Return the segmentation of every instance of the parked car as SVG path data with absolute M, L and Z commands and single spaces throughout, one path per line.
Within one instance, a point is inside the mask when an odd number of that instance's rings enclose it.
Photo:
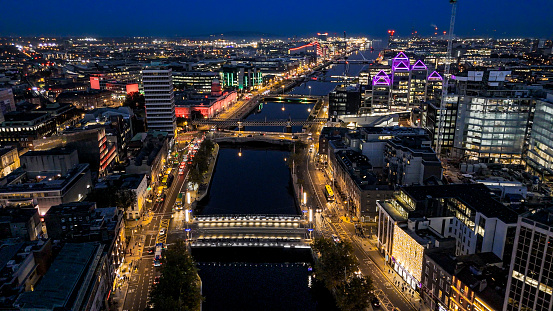
M 167 229 L 164 228 L 160 229 L 159 234 L 160 235 L 165 235 L 166 234 L 166 230 Z

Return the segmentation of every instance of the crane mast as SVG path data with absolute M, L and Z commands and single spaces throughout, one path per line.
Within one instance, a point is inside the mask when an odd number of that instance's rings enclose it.
M 452 44 L 454 27 L 455 21 L 457 0 L 449 0 L 450 4 L 452 4 L 452 8 L 448 40 L 443 80 L 441 101 L 439 110 L 440 112 L 439 117 L 438 138 L 436 147 L 436 151 L 437 155 L 441 158 L 443 139 L 442 140 L 445 115 L 444 115 L 446 103 L 445 102 L 448 89 L 449 73 L 450 69 L 450 65 L 452 50 Z

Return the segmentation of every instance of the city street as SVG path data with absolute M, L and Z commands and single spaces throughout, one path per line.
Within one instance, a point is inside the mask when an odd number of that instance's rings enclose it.
M 178 175 L 176 169 L 171 173 L 175 175 L 175 180 L 171 188 L 166 190 L 166 197 L 163 203 L 155 204 L 152 210 L 153 215 L 150 222 L 144 221 L 142 229 L 138 229 L 138 233 L 134 236 L 129 248 L 133 249 L 134 255 L 126 258 L 126 262 L 136 262 L 136 268 L 130 272 L 130 278 L 127 285 L 128 289 L 126 294 L 124 306 L 119 310 L 143 310 L 147 305 L 148 295 L 156 275 L 159 275 L 159 269 L 153 266 L 154 253 L 148 253 L 149 249 L 154 248 L 159 234 L 160 226 L 167 226 L 171 220 L 173 214 L 172 210 L 178 194 L 185 184 L 184 182 L 188 172 L 188 166 L 183 175 Z M 135 241 L 139 241 L 135 250 L 133 246 Z M 174 215 L 182 213 L 180 212 Z

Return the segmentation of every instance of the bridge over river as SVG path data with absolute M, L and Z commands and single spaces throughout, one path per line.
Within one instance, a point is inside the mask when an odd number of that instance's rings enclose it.
M 273 247 L 296 248 L 308 248 L 312 230 L 309 223 L 304 217 L 297 215 L 201 215 L 195 217 L 189 225 L 192 241 L 190 246 L 194 248 L 205 247 Z

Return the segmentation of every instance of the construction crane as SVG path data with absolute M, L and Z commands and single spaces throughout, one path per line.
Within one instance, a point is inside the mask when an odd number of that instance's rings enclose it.
M 441 158 L 443 139 L 442 140 L 445 115 L 445 108 L 446 104 L 445 102 L 448 89 L 449 73 L 450 69 L 450 65 L 452 50 L 452 43 L 456 12 L 457 0 L 449 0 L 450 4 L 452 4 L 452 9 L 450 23 L 448 42 L 446 56 L 442 89 L 442 93 L 440 106 L 439 111 L 440 111 L 439 120 L 438 135 L 438 139 L 436 147 L 436 151 L 437 155 Z

